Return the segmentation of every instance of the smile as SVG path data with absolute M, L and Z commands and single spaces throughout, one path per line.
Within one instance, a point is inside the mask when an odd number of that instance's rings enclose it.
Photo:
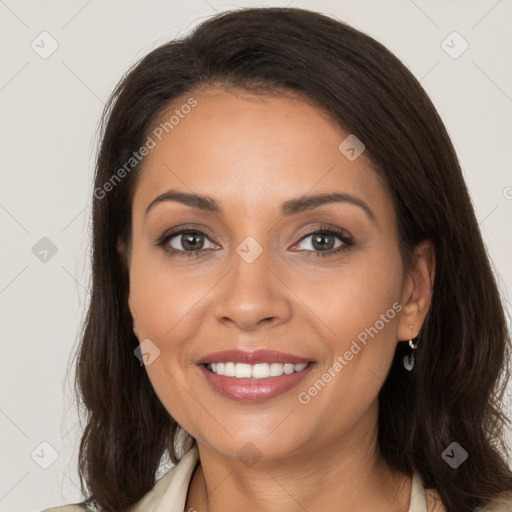
M 237 351 L 228 353 L 219 353 L 213 357 L 208 357 L 197 363 L 196 367 L 202 375 L 207 385 L 214 393 L 238 402 L 254 403 L 266 401 L 284 394 L 296 388 L 313 370 L 317 366 L 316 362 L 289 355 L 266 352 L 262 352 L 249 354 Z M 230 355 L 234 358 L 242 361 L 232 361 Z M 268 359 L 273 362 L 265 362 L 264 358 Z M 282 359 L 278 363 L 276 359 Z
M 257 380 L 262 379 L 279 377 L 283 375 L 289 375 L 303 371 L 307 367 L 309 363 L 294 364 L 292 363 L 262 363 L 252 364 L 228 362 L 218 362 L 205 365 L 208 370 L 217 375 L 239 379 L 253 379 Z

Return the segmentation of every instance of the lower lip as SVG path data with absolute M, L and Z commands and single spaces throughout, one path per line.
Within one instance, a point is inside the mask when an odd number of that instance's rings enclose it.
M 310 363 L 304 370 L 288 375 L 284 374 L 280 376 L 261 379 L 236 378 L 232 377 L 221 376 L 209 371 L 204 364 L 199 365 L 198 367 L 213 390 L 226 397 L 234 400 L 248 402 L 261 402 L 278 396 L 296 387 L 313 369 L 315 363 Z

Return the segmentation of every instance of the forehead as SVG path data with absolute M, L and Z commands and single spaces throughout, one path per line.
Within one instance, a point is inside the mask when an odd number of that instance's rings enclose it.
M 350 134 L 334 123 L 325 112 L 298 98 L 252 95 L 246 93 L 211 90 L 192 95 L 197 104 L 191 109 L 180 110 L 180 106 L 188 104 L 191 96 L 184 96 L 165 111 L 155 123 L 161 140 L 153 135 L 155 144 L 145 159 L 134 197 L 134 210 L 148 205 L 154 197 L 170 189 L 216 197 L 219 203 L 240 214 L 254 213 L 259 209 L 279 205 L 287 199 L 308 193 L 339 192 L 355 195 L 372 202 L 375 208 L 389 208 L 390 198 L 383 182 L 364 153 L 354 160 L 348 159 L 339 146 Z

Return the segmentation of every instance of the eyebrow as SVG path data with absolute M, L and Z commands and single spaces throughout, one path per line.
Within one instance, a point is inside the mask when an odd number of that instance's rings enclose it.
M 348 203 L 360 207 L 366 214 L 372 222 L 376 222 L 376 217 L 368 205 L 362 200 L 349 194 L 336 192 L 311 195 L 305 195 L 285 201 L 281 207 L 281 215 L 286 216 L 293 215 L 317 208 L 330 203 Z M 182 192 L 171 189 L 158 196 L 150 203 L 146 209 L 145 216 L 158 204 L 167 201 L 174 201 L 204 211 L 222 214 L 223 210 L 220 206 L 212 197 Z

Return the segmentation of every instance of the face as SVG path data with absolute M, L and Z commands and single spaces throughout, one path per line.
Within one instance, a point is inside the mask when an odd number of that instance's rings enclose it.
M 298 99 L 254 96 L 211 90 L 193 96 L 198 103 L 148 152 L 134 195 L 132 213 L 132 242 L 129 254 L 130 306 L 136 335 L 148 355 L 145 368 L 156 392 L 169 414 L 204 447 L 234 458 L 249 441 L 263 458 L 273 459 L 293 453 L 307 453 L 376 430 L 378 393 L 388 372 L 396 346 L 401 304 L 407 294 L 398 243 L 397 225 L 391 196 L 364 153 L 354 159 L 351 151 L 337 148 L 348 135 L 330 121 L 321 111 Z M 201 208 L 172 196 L 174 192 L 209 197 Z M 339 200 L 310 199 L 332 194 Z M 176 107 L 163 117 L 168 119 Z

